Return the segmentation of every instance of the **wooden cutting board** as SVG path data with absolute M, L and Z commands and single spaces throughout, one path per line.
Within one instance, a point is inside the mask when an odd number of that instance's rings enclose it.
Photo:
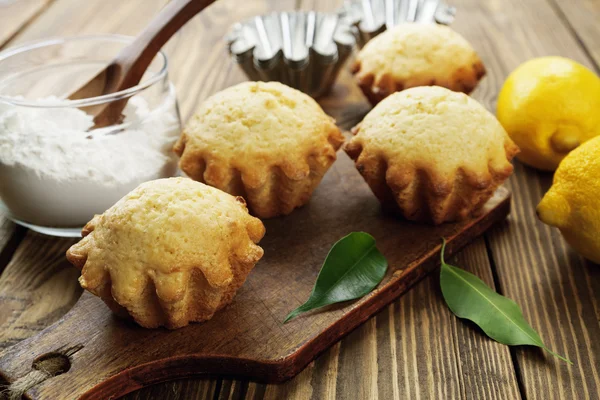
M 261 244 L 265 254 L 231 304 L 208 321 L 173 331 L 162 329 L 149 330 L 114 317 L 101 301 L 85 292 L 72 310 L 53 326 L 5 351 L 0 359 L 0 375 L 10 383 L 30 373 L 34 359 L 49 353 L 70 351 L 70 370 L 41 382 L 25 393 L 32 399 L 114 398 L 156 382 L 202 374 L 241 376 L 263 382 L 282 382 L 297 374 L 318 355 L 405 291 L 439 265 L 439 253 L 442 236 L 448 240 L 447 257 L 507 215 L 510 207 L 510 195 L 506 189 L 500 188 L 479 216 L 463 223 L 434 226 L 411 223 L 383 213 L 378 203 L 348 157 L 340 151 L 338 160 L 326 176 L 308 205 L 286 217 L 266 221 L 267 233 Z M 323 310 L 301 316 L 283 325 L 284 317 L 308 298 L 317 275 L 330 247 L 339 239 L 352 231 L 364 231 L 373 235 L 390 265 L 387 275 L 377 289 L 358 301 L 331 306 Z

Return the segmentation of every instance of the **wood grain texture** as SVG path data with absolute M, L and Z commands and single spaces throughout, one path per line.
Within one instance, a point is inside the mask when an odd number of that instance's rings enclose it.
M 572 372 L 534 349 L 525 348 L 514 351 L 519 380 L 524 394 L 532 398 L 553 398 L 596 397 L 598 367 L 597 326 L 600 319 L 598 267 L 589 266 L 569 250 L 558 233 L 538 223 L 531 212 L 552 178 L 517 164 L 516 176 L 509 183 L 516 190 L 514 206 L 521 211 L 487 237 L 494 256 L 500 289 L 519 302 L 533 325 L 540 330 L 543 338 L 558 351 L 573 352 L 587 359 Z M 377 348 L 378 358 L 386 367 L 377 379 L 377 398 L 418 398 L 433 398 L 440 393 L 460 393 L 461 398 L 470 394 L 455 390 L 458 380 L 437 382 L 439 365 L 446 365 L 450 339 L 432 345 L 433 340 L 421 341 L 428 310 L 414 311 L 419 304 L 432 304 L 431 315 L 448 312 L 436 295 L 436 277 L 432 276 L 418 285 L 407 295 L 377 316 L 375 333 L 365 325 L 328 351 L 308 368 L 310 379 L 302 375 L 283 385 L 267 385 L 235 380 L 184 380 L 156 385 L 131 395 L 137 398 L 211 398 L 217 394 L 219 399 L 258 399 L 279 394 L 295 398 L 355 398 L 359 390 L 375 394 L 370 373 L 373 363 L 341 355 L 347 351 L 372 358 L 372 334 L 378 335 Z M 509 72 L 528 58 L 541 55 L 565 55 L 593 68 L 590 55 L 598 61 L 598 2 L 594 0 L 563 2 L 556 0 L 493 0 L 482 2 L 474 0 L 453 0 L 459 9 L 458 18 L 453 27 L 467 37 L 481 54 L 489 73 L 474 95 L 493 110 L 498 89 Z M 231 65 L 219 40 L 231 21 L 279 7 L 289 10 L 295 6 L 332 10 L 336 0 L 244 1 L 219 0 L 218 4 L 184 28 L 166 47 L 171 59 L 171 78 L 177 85 L 183 120 L 187 119 L 200 101 L 221 88 L 244 79 L 239 70 Z M 163 5 L 161 1 L 98 1 L 58 0 L 31 24 L 17 29 L 19 33 L 11 43 L 50 36 L 83 32 L 120 32 L 134 34 Z M 473 368 L 461 369 L 469 386 L 480 385 L 473 398 L 517 398 L 506 348 L 484 338 L 478 330 L 455 319 L 456 329 L 452 341 L 468 339 L 460 329 L 470 332 L 463 357 L 471 357 Z M 352 126 L 369 109 L 359 96 L 342 85 L 335 88 L 351 98 L 352 105 L 342 109 L 325 99 L 322 103 L 344 128 Z M 491 283 L 484 243 L 479 241 L 463 252 L 455 264 L 470 270 Z M 29 298 L 23 312 L 64 295 L 55 289 L 45 293 L 43 298 Z M 25 240 L 20 261 L 13 261 L 12 270 L 27 262 L 27 253 L 36 242 Z M 361 369 L 362 375 L 355 385 L 345 382 L 353 375 L 338 376 L 352 367 Z M 424 359 L 437 367 L 414 370 Z M 384 358 L 394 352 L 399 360 L 396 366 Z M 392 320 L 397 329 L 388 331 L 388 340 L 382 335 Z M 190 56 L 190 42 L 195 43 L 196 51 L 203 57 Z M 378 341 L 401 342 L 393 349 Z M 0 38 L 14 35 L 3 36 L 6 24 L 0 23 Z M 6 223 L 9 238 L 14 225 Z M 451 368 L 447 367 L 444 376 L 453 376 Z M 387 374 L 397 375 L 402 379 L 390 380 Z M 412 352 L 418 363 L 405 356 Z M 36 322 L 23 320 L 25 327 Z M 402 332 L 399 320 L 406 321 Z M 487 387 L 491 376 L 495 383 Z M 492 347 L 481 346 L 474 339 Z M 462 366 L 462 359 L 453 361 Z M 69 24 L 56 23 L 65 19 Z
M 467 398 L 518 398 L 519 394 L 509 349 L 492 342 L 470 327 L 465 331 L 464 325 L 449 313 L 439 294 L 438 278 L 434 275 L 418 285 L 393 305 L 350 335 L 314 362 L 311 369 L 312 379 L 304 379 L 300 376 L 280 385 L 264 385 L 249 383 L 250 390 L 244 393 L 229 390 L 229 386 L 223 385 L 220 398 L 248 399 L 277 398 L 303 399 L 310 392 L 312 399 L 336 399 L 373 398 L 388 399 L 411 398 L 439 398 L 443 394 Z M 349 129 L 361 120 L 370 107 L 347 70 L 343 70 L 332 94 L 320 100 L 321 104 L 342 128 Z M 468 246 L 461 253 L 461 266 L 470 270 L 490 282 L 492 275 L 485 247 L 482 240 L 478 245 Z M 444 381 L 433 388 L 428 384 L 440 377 L 435 367 L 415 369 L 414 363 L 427 357 L 440 362 L 463 364 L 471 385 L 466 384 L 460 390 L 456 384 L 450 389 L 450 382 L 462 382 L 464 371 L 447 367 L 443 372 Z M 432 332 L 419 330 L 425 313 L 446 316 L 440 323 L 450 325 L 442 340 L 435 340 Z M 342 3 L 337 0 L 302 0 L 298 8 L 305 10 L 333 11 Z M 469 360 L 462 359 L 460 351 L 447 352 L 449 347 L 455 350 L 459 347 L 450 344 L 450 340 L 461 341 L 461 350 L 468 349 Z M 413 358 L 397 350 L 400 342 L 404 352 L 411 348 Z M 339 95 L 345 97 L 343 108 L 336 100 Z M 397 331 L 400 324 L 396 321 L 402 321 L 403 331 Z M 424 337 L 430 341 L 425 347 L 422 343 Z M 427 301 L 431 309 L 420 305 Z M 368 354 L 372 362 L 363 362 Z M 466 339 L 463 335 L 466 331 L 470 333 Z M 390 344 L 382 347 L 381 342 Z M 373 323 L 378 328 L 372 329 Z
M 384 386 L 387 380 L 398 380 L 398 393 L 392 392 L 393 397 L 384 396 L 379 398 L 428 398 L 433 399 L 448 398 L 489 399 L 520 398 L 509 352 L 507 348 L 486 338 L 478 328 L 457 319 L 445 306 L 439 286 L 439 274 L 428 279 L 423 287 L 409 293 L 395 305 L 395 313 L 389 312 L 388 318 L 377 318 L 383 327 L 394 332 L 395 341 L 390 339 L 390 345 L 395 347 L 392 353 L 396 353 L 396 360 L 392 359 L 392 367 L 397 364 L 397 368 L 386 368 L 380 363 L 380 370 L 387 372 L 387 376 L 380 373 Z M 472 246 L 471 252 L 463 252 L 451 262 L 469 270 L 494 287 L 490 266 L 487 258 L 484 241 L 481 239 Z M 396 379 L 390 371 L 399 370 Z M 386 343 L 380 337 L 377 344 Z M 387 329 L 377 329 L 381 333 Z
M 72 241 L 49 238 L 33 233 L 29 233 L 0 277 L 0 348 L 5 348 L 40 331 L 64 315 L 80 296 L 81 290 L 76 280 L 78 276 L 64 259 L 64 253 Z M 35 23 L 23 28 L 6 46 L 11 46 L 25 41 L 39 39 L 52 36 L 107 32 L 118 32 L 128 34 L 135 34 L 153 14 L 147 10 L 152 6 L 151 1 L 126 2 L 134 8 L 128 8 L 129 14 L 139 7 L 138 19 L 125 18 L 112 18 L 116 5 L 124 3 L 119 1 L 99 1 L 92 7 L 90 2 L 80 2 L 56 0 L 36 19 Z M 15 229 L 14 224 L 0 216 L 3 228 L 13 242 L 23 235 L 24 229 Z M 154 10 L 159 9 L 165 1 L 154 1 Z M 30 0 L 24 0 L 13 4 L 32 4 Z M 56 21 L 69 21 L 69 23 L 56 23 Z M 129 24 L 124 24 L 125 19 L 129 20 Z M 12 250 L 6 254 L 12 255 Z
M 0 213 L 0 275 L 9 262 L 24 236 L 27 229 L 18 226 Z
M 264 1 L 240 2 L 220 0 L 219 7 L 211 7 L 180 31 L 165 47 L 171 61 L 170 76 L 177 88 L 190 88 L 179 95 L 182 118 L 187 119 L 198 102 L 222 87 L 224 77 L 231 76 L 237 83 L 245 79 L 240 72 L 232 68 L 223 46 L 219 42 L 229 27 L 232 13 L 244 17 L 294 4 L 293 0 L 279 1 L 275 6 Z M 22 26 L 14 32 L 9 32 L 10 25 L 0 24 L 0 38 L 16 36 L 7 45 L 13 45 L 46 37 L 96 33 L 117 33 L 135 35 L 166 2 L 166 0 L 110 1 L 98 0 L 82 2 L 75 0 L 58 0 L 44 12 L 31 26 Z M 75 295 L 56 286 L 51 286 L 52 290 L 35 297 L 26 297 L 32 292 L 22 291 L 20 299 L 21 306 L 19 318 L 24 324 L 0 325 L 0 330 L 6 338 L 11 338 L 11 343 L 34 334 L 63 315 L 55 312 L 54 317 L 43 321 L 29 321 L 36 317 L 41 304 L 51 299 L 65 297 L 65 301 L 75 302 L 80 292 Z M 15 246 L 5 246 L 12 250 L 1 253 L 7 262 L 24 230 L 15 231 L 15 225 L 1 216 L 3 243 L 12 239 Z M 185 392 L 181 398 L 187 398 L 187 393 L 205 393 L 207 387 L 215 387 L 219 380 L 197 379 L 193 389 L 186 383 L 176 382 L 167 386 L 176 392 L 178 387 Z M 21 263 L 27 261 L 22 258 L 13 261 L 14 270 L 18 271 Z M 26 254 L 32 242 L 25 242 L 21 250 Z M 21 14 L 5 14 L 14 22 Z M 158 385 L 158 393 L 164 393 L 162 386 Z M 20 3 L 34 3 L 30 0 L 20 0 Z M 191 53 L 198 57 L 190 57 L 190 48 L 195 50 Z M 172 55 L 170 49 L 180 49 Z M 148 393 L 149 398 L 154 398 L 154 394 Z M 68 21 L 68 23 L 57 23 L 57 21 Z M 68 281 L 76 285 L 72 278 Z M 68 309 L 61 309 L 63 314 Z M 45 238 L 51 242 L 55 239 Z
M 0 213 L 0 249 L 9 241 L 13 234 L 16 226 L 13 222 L 9 220 Z M 0 269 L 5 265 L 4 263 L 0 268 Z
M 167 0 L 134 0 L 122 1 L 114 0 L 100 1 L 96 0 L 83 2 L 71 0 L 54 0 L 51 6 L 46 9 L 36 20 L 33 24 L 29 25 L 11 40 L 10 46 L 28 41 L 57 36 L 70 36 L 83 34 L 118 33 L 129 35 L 134 35 L 139 32 L 158 10 L 165 4 Z M 135 18 L 130 17 L 135 14 Z
M 216 0 L 171 0 L 159 11 L 129 45 L 116 54 L 109 64 L 94 77 L 73 93 L 68 98 L 72 100 L 94 97 L 122 91 L 133 87 L 139 84 L 151 64 L 169 39 L 174 35 L 190 20 Z M 122 114 L 127 102 L 127 98 L 116 102 L 86 108 L 87 113 L 94 116 L 94 126 L 90 129 L 95 129 L 114 125 L 123 119 Z
M 219 389 L 218 385 L 219 381 L 215 379 L 211 380 L 195 378 L 173 381 L 147 387 L 139 390 L 122 398 L 125 399 L 137 400 L 156 399 L 165 400 L 198 399 L 214 399 L 217 394 Z
M 250 382 L 245 393 L 236 390 L 236 386 L 222 385 L 220 399 L 306 399 L 393 399 L 416 398 L 429 399 L 452 398 L 477 399 L 516 399 L 520 397 L 514 370 L 508 348 L 486 338 L 478 328 L 457 319 L 446 307 L 440 293 L 438 272 L 435 272 L 405 295 L 357 329 L 313 363 L 303 374 L 311 373 L 310 379 L 301 375 L 282 385 L 263 385 Z M 493 288 L 494 284 L 483 237 L 461 252 L 452 262 L 479 276 Z
M 4 2 L 0 1 L 0 51 L 4 48 L 17 33 L 29 23 L 50 4 L 50 0 L 29 0 L 21 1 L 7 0 Z M 21 240 L 24 235 L 25 230 L 17 227 L 18 226 L 8 219 L 0 211 L 0 274 L 8 263 Z
M 594 61 L 596 73 L 600 73 L 600 23 L 600 2 L 596 0 L 576 0 L 568 2 L 557 0 L 548 0 L 555 10 L 559 17 L 564 20 L 569 29 L 578 40 L 590 58 Z
M 67 312 L 80 296 L 81 291 L 71 267 L 64 264 L 64 253 L 67 245 L 61 240 L 29 234 L 18 250 L 22 253 L 16 255 L 6 272 L 0 276 L 0 349 L 33 335 L 53 323 Z M 9 34 L 8 25 L 0 24 L 0 40 L 14 36 L 7 46 L 48 37 L 98 33 L 116 33 L 136 35 L 166 2 L 166 0 L 87 0 L 83 2 L 76 0 L 57 0 L 36 19 L 34 24 L 23 26 L 15 31 L 17 35 Z M 205 398 L 200 394 L 209 393 L 217 386 L 218 379 L 198 379 L 191 384 L 177 382 L 156 387 L 158 397 L 165 393 L 185 393 L 181 398 L 188 398 L 187 393 L 197 398 Z M 6 249 L 0 256 L 5 255 L 9 258 L 25 232 L 1 216 L 0 246 Z M 197 24 L 202 28 L 187 27 L 187 40 L 201 41 L 208 50 L 218 38 L 209 36 L 210 30 L 201 27 L 210 27 L 213 21 L 210 16 Z M 47 251 L 49 246 L 53 246 L 51 251 L 44 254 L 36 252 L 37 247 L 44 244 L 43 249 Z M 195 66 L 181 62 L 178 66 L 185 66 L 191 75 Z M 5 17 L 17 18 L 19 14 L 0 14 L 0 23 Z M 46 283 L 34 278 L 35 273 L 48 279 Z M 18 0 L 23 4 L 33 4 L 33 0 Z M 176 44 L 178 39 L 174 38 L 171 43 Z M 146 398 L 156 398 L 152 393 Z M 8 260 L 0 265 L 1 270 Z M 204 39 L 198 37 L 202 31 Z M 53 266 L 47 270 L 49 263 Z M 25 273 L 31 275 L 28 279 Z M 3 246 L 9 241 L 10 245 Z
M 245 81 L 246 79 L 241 70 L 234 65 L 228 55 L 223 38 L 228 31 L 232 23 L 257 15 L 277 10 L 293 9 L 296 0 L 262 0 L 248 1 L 220 0 L 183 28 L 167 45 L 165 49 L 170 61 L 169 75 L 178 91 L 178 97 L 182 121 L 186 121 L 194 112 L 202 101 L 223 88 Z
M 34 21 L 36 17 L 45 11 L 51 4 L 53 0 L 2 0 L 0 3 L 0 48 L 8 43 L 20 31 Z
M 462 222 L 437 226 L 413 223 L 382 213 L 380 205 L 348 157 L 341 155 L 326 175 L 307 206 L 285 217 L 264 221 L 268 233 L 260 243 L 265 254 L 230 304 L 208 321 L 172 331 L 161 329 L 144 329 L 131 322 L 116 319 L 101 300 L 86 292 L 65 318 L 37 335 L 13 346 L 0 356 L 0 375 L 12 382 L 28 373 L 35 358 L 67 348 L 82 347 L 70 357 L 71 367 L 67 372 L 42 382 L 27 392 L 32 399 L 116 397 L 147 385 L 171 379 L 209 373 L 242 376 L 259 381 L 282 382 L 296 375 L 318 355 L 399 296 L 439 264 L 440 237 L 447 238 L 449 254 L 458 250 L 488 229 L 494 223 L 504 219 L 509 211 L 509 194 L 500 188 L 478 216 Z M 360 299 L 302 315 L 285 324 L 281 323 L 290 311 L 303 303 L 310 293 L 323 262 L 333 242 L 353 231 L 368 231 L 377 241 L 377 247 L 390 263 L 386 276 L 374 291 Z M 377 369 L 377 338 L 375 334 L 375 319 L 365 325 L 371 328 L 367 343 L 369 350 L 368 364 Z M 264 393 L 267 398 L 289 397 L 279 392 L 281 388 L 270 386 Z M 377 374 L 372 374 L 365 393 L 377 393 Z M 310 380 L 310 368 L 296 380 L 298 389 L 304 389 L 303 379 Z M 283 389 L 295 390 L 293 385 Z
M 598 398 L 600 385 L 598 370 L 600 363 L 600 343 L 592 338 L 600 337 L 599 308 L 600 270 L 586 262 L 569 249 L 557 230 L 545 226 L 535 217 L 535 207 L 551 183 L 551 174 L 540 173 L 517 162 L 515 173 L 508 183 L 514 194 L 514 206 L 509 222 L 493 230 L 488 236 L 501 292 L 521 305 L 526 318 L 540 333 L 547 346 L 573 360 L 576 364 L 571 366 L 536 349 L 524 347 L 514 349 L 518 375 L 523 394 L 528 399 L 553 399 Z M 455 0 L 460 11 L 454 27 L 469 37 L 488 68 L 486 83 L 475 95 L 494 111 L 497 93 L 507 75 L 521 63 L 530 58 L 545 55 L 563 55 L 592 68 L 593 64 L 556 11 L 546 0 L 514 0 L 481 2 L 473 0 Z M 582 2 L 569 2 L 568 8 Z
M 540 174 L 519 164 L 517 168 L 518 176 L 511 181 L 511 187 L 519 193 L 520 204 L 515 206 L 512 217 L 514 222 L 510 227 L 503 225 L 491 233 L 491 246 L 497 267 L 500 285 L 504 294 L 510 297 L 522 306 L 524 315 L 539 332 L 547 346 L 574 361 L 575 365 L 571 366 L 544 353 L 532 354 L 531 350 L 520 348 L 515 350 L 519 366 L 520 375 L 527 398 L 542 399 L 598 398 L 600 383 L 598 372 L 600 343 L 593 339 L 600 336 L 598 301 L 600 271 L 597 266 L 583 260 L 567 247 L 559 232 L 544 225 L 537 221 L 533 210 L 550 183 L 551 176 Z M 539 184 L 535 186 L 531 183 L 537 178 Z
M 66 250 L 75 241 L 66 239 L 60 240 L 49 240 L 44 236 L 29 232 L 0 277 L 0 346 L 0 351 L 37 333 L 56 321 L 71 308 L 81 293 L 81 289 L 77 283 L 78 274 L 65 259 L 64 255 Z

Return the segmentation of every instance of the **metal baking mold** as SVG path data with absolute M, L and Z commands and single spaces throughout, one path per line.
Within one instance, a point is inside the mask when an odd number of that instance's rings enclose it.
M 346 0 L 340 12 L 348 24 L 357 27 L 357 45 L 361 48 L 371 39 L 385 30 L 404 22 L 428 22 L 449 25 L 453 22 L 457 9 L 438 0 Z
M 278 81 L 302 91 L 314 97 L 319 97 L 330 90 L 342 66 L 351 54 L 356 42 L 357 28 L 348 24 L 347 20 L 339 15 L 310 11 L 306 12 L 298 11 L 296 12 L 276 12 L 251 18 L 233 25 L 226 38 L 229 51 L 233 58 L 241 67 L 251 81 Z

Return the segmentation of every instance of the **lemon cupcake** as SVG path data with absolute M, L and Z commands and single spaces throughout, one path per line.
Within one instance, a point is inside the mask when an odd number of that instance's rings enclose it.
M 345 145 L 345 150 L 355 161 L 357 168 L 376 195 L 386 208 L 397 210 L 407 219 L 417 221 L 429 221 L 435 224 L 463 219 L 479 210 L 492 195 L 497 187 L 514 171 L 510 162 L 519 149 L 510 139 L 495 117 L 476 101 L 463 93 L 457 93 L 441 87 L 417 87 L 391 95 L 376 106 L 353 131 L 356 135 Z
M 367 43 L 359 53 L 352 69 L 360 87 L 373 106 L 392 93 L 416 86 L 441 86 L 458 92 L 470 93 L 485 74 L 484 65 L 470 44 L 460 35 L 448 27 L 436 24 L 414 23 L 404 23 L 380 34 Z
M 257 244 L 266 232 L 260 220 L 249 215 L 243 199 L 186 178 L 170 178 L 143 183 L 101 215 L 95 216 L 83 229 L 83 239 L 67 251 L 67 259 L 82 271 L 79 281 L 83 288 L 98 296 L 116 313 L 130 316 L 143 327 L 152 328 L 164 326 L 172 330 L 186 325 L 192 321 L 203 321 L 211 318 L 215 312 L 229 303 L 263 253 Z
M 327 116 L 316 102 L 306 94 L 276 82 L 247 82 L 226 89 L 207 99 L 188 123 L 173 150 L 181 157 L 179 167 L 191 178 L 245 198 L 252 213 L 262 219 L 287 214 L 306 203 L 328 169 L 336 159 L 336 152 L 343 142 L 343 136 L 331 117 Z

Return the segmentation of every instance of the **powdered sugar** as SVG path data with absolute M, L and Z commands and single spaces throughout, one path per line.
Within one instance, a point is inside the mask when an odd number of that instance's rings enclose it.
M 101 213 L 143 181 L 170 176 L 176 174 L 176 162 L 170 147 L 179 134 L 180 127 L 174 91 L 171 87 L 171 93 L 160 106 L 152 110 L 141 96 L 131 97 L 124 112 L 125 118 L 120 130 L 110 127 L 87 132 L 93 125 L 93 117 L 76 108 L 58 108 L 28 107 L 0 103 L 0 196 L 12 215 L 18 219 L 37 225 L 66 227 L 83 225 L 96 213 Z M 37 103 L 50 105 L 57 102 L 57 98 L 46 98 Z

